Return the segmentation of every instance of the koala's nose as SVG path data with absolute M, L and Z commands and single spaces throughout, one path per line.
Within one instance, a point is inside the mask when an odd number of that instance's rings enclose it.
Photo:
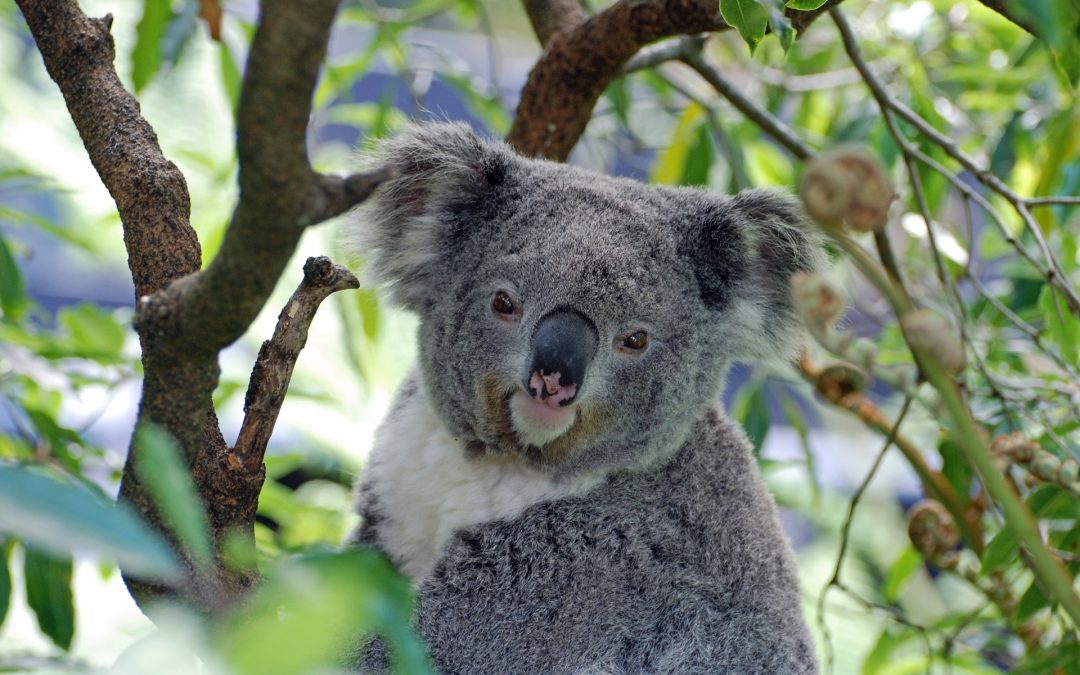
M 538 324 L 534 333 L 532 363 L 525 386 L 535 400 L 544 402 L 553 408 L 568 405 L 574 400 L 583 382 L 588 364 L 595 354 L 598 343 L 598 333 L 593 323 L 576 311 L 568 309 L 557 309 L 543 317 Z

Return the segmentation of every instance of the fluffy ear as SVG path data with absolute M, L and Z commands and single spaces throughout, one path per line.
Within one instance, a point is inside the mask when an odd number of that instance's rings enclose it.
M 366 162 L 372 167 L 385 166 L 396 169 L 396 177 L 383 184 L 357 212 L 357 218 L 345 232 L 350 242 L 362 255 L 370 256 L 370 272 L 376 281 L 389 284 L 394 299 L 410 309 L 419 310 L 432 297 L 440 276 L 448 271 L 456 243 L 467 237 L 470 229 L 485 219 L 490 192 L 501 183 L 514 160 L 512 152 L 501 142 L 481 139 L 466 124 L 418 124 L 381 143 Z
M 792 275 L 798 271 L 821 272 L 828 266 L 820 235 L 806 217 L 798 200 L 785 192 L 767 189 L 745 190 L 732 198 L 710 204 L 699 213 L 689 234 L 690 252 L 702 299 L 710 309 L 723 313 L 737 344 L 736 356 L 742 358 L 793 357 L 802 341 L 801 322 L 794 310 L 789 286 Z

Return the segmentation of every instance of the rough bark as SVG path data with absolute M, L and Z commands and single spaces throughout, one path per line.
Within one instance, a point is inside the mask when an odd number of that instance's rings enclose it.
M 620 0 L 596 15 L 585 19 L 575 2 L 523 0 L 538 39 L 546 49 L 531 71 L 522 93 L 514 121 L 507 140 L 523 154 L 564 161 L 584 131 L 596 103 L 608 85 L 622 73 L 629 60 L 649 43 L 667 37 L 717 31 L 729 28 L 719 14 L 719 2 L 706 0 Z M 814 11 L 786 10 L 794 28 L 801 33 L 818 16 L 841 0 L 830 0 Z
M 186 184 L 179 170 L 163 156 L 152 128 L 140 115 L 137 101 L 123 89 L 112 64 L 116 52 L 109 30 L 112 18 L 89 19 L 74 0 L 17 0 L 52 77 L 59 87 L 92 162 L 119 207 L 137 300 L 136 324 L 143 350 L 144 383 L 137 420 L 163 428 L 176 439 L 207 508 L 213 537 L 219 543 L 235 532 L 253 549 L 252 525 L 265 471 L 260 461 L 242 461 L 222 436 L 210 398 L 219 378 L 218 351 L 242 335 L 264 305 L 306 227 L 344 211 L 365 198 L 389 173 L 385 170 L 342 178 L 316 174 L 309 164 L 305 142 L 312 94 L 339 0 L 264 0 L 250 54 L 237 116 L 240 198 L 220 251 L 208 268 L 200 272 L 200 247 L 189 221 L 190 204 Z M 192 576 L 187 587 L 168 590 L 210 611 L 227 603 L 257 579 L 257 571 L 219 565 L 212 578 Z M 134 469 L 137 447 L 132 443 L 122 477 L 121 493 L 159 532 L 170 535 Z M 165 590 L 127 579 L 137 599 L 148 599 Z M 284 392 L 254 414 L 275 418 Z M 259 366 L 263 373 L 282 366 L 290 372 L 296 355 L 287 349 L 280 355 L 290 363 Z M 260 431 L 268 438 L 273 426 L 272 418 Z M 294 325 L 293 340 L 307 326 Z

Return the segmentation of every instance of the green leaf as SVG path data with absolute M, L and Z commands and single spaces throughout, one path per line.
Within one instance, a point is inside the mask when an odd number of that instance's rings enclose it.
M 234 114 L 237 108 L 242 85 L 242 75 L 227 44 L 223 41 L 218 44 L 219 62 L 223 88 L 227 96 Z
M 701 105 L 695 102 L 687 105 L 680 116 L 672 135 L 672 139 L 669 145 L 659 156 L 652 167 L 651 182 L 673 185 L 677 184 L 681 181 L 684 174 L 688 156 L 697 138 L 696 132 L 707 113 Z
M 1043 289 L 1039 299 L 1039 306 L 1044 313 L 1047 328 L 1052 338 L 1057 344 L 1064 359 L 1074 366 L 1080 365 L 1080 321 L 1070 311 L 1065 301 L 1051 285 L 1047 284 Z
M 769 25 L 773 34 L 777 36 L 785 54 L 787 53 L 794 41 L 795 33 L 790 20 L 786 15 L 784 11 L 784 4 L 783 0 L 757 0 L 767 9 L 769 20 Z
M 132 53 L 132 79 L 135 92 L 139 93 L 153 78 L 159 70 L 162 59 L 162 44 L 172 13 L 170 0 L 144 0 L 142 17 L 136 26 L 136 40 Z
M 942 474 L 957 493 L 964 499 L 970 494 L 973 476 L 972 470 L 967 460 L 957 445 L 953 440 L 947 438 L 940 443 L 938 450 L 942 458 Z
M 260 674 L 319 672 L 335 665 L 373 632 L 382 636 L 394 655 L 395 673 L 432 673 L 423 643 L 411 629 L 412 592 L 409 583 L 397 574 L 384 557 L 368 550 L 351 549 L 340 553 L 317 553 L 287 560 L 268 570 L 263 582 L 243 610 L 223 621 L 211 634 L 223 658 L 239 674 Z
M 986 547 L 982 554 L 980 574 L 986 575 L 993 571 L 1000 569 L 1018 559 L 1019 555 L 1018 543 L 1010 528 L 1005 528 L 1000 531 Z
M 77 354 L 93 358 L 118 358 L 124 343 L 125 331 L 113 315 L 90 303 L 83 303 L 74 307 L 66 307 L 59 310 L 57 317 L 58 324 L 65 329 L 70 338 L 72 351 Z
M 1048 46 L 1054 56 L 1055 62 L 1071 83 L 1075 85 L 1080 78 L 1080 7 L 1072 0 L 1005 0 L 1010 14 L 1031 27 L 1034 34 Z
M 682 177 L 680 183 L 684 185 L 695 186 L 704 186 L 709 184 L 709 173 L 713 163 L 715 155 L 712 139 L 707 124 L 700 124 L 694 136 L 693 143 L 686 156 Z
M 0 541 L 0 627 L 2 627 L 9 608 L 12 588 L 12 581 L 8 565 L 9 555 L 11 548 L 10 543 Z
M 171 436 L 153 424 L 144 422 L 139 425 L 135 436 L 136 454 L 135 469 L 158 505 L 163 518 L 195 566 L 200 569 L 207 570 L 212 558 L 212 548 L 207 517 L 190 474 L 181 456 L 180 450 Z
M 75 613 L 71 583 L 72 579 L 72 562 L 70 558 L 58 559 L 27 546 L 25 550 L 24 567 L 25 583 L 28 604 L 36 616 L 39 627 L 55 644 L 65 651 L 70 648 L 75 628 Z
M 616 117 L 625 129 L 630 127 L 629 116 L 631 101 L 628 89 L 627 77 L 620 77 L 611 82 L 605 90 L 604 97 L 611 105 Z
M 1047 599 L 1035 581 L 1032 581 L 1028 588 L 1021 597 L 1017 605 L 1015 620 L 1022 621 L 1028 618 L 1042 608 L 1049 606 Z
M 739 391 L 732 406 L 734 418 L 742 424 L 753 447 L 754 457 L 760 457 L 760 452 L 768 432 L 770 423 L 770 414 L 765 393 L 764 381 L 759 380 L 752 380 Z
M 147 579 L 166 581 L 176 578 L 182 571 L 168 546 L 125 506 L 106 501 L 80 484 L 63 482 L 28 468 L 16 466 L 0 466 L 0 532 L 13 535 L 27 543 L 58 555 L 68 555 L 77 550 L 89 550 L 99 555 L 114 557 L 125 570 Z
M 912 575 L 923 566 L 923 558 L 910 544 L 903 551 L 887 572 L 882 593 L 887 602 L 892 603 L 896 601 L 903 586 Z
M 815 10 L 825 4 L 826 0 L 788 0 L 786 6 L 796 10 L 807 11 Z
M 360 289 L 354 293 L 361 318 L 363 332 L 367 339 L 374 342 L 379 334 L 381 311 L 377 292 L 372 289 Z
M 769 19 L 767 10 L 756 0 L 720 0 L 720 12 L 725 22 L 735 28 L 748 45 L 752 54 L 755 50 L 764 36 Z
M 0 235 L 0 311 L 5 319 L 19 320 L 28 302 L 23 279 L 15 259 L 5 239 Z

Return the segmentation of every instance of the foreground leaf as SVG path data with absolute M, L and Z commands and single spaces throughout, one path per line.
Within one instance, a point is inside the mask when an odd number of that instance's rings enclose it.
M 71 583 L 72 579 L 72 562 L 70 558 L 61 560 L 40 552 L 32 548 L 26 548 L 24 568 L 27 599 L 29 605 L 36 617 L 40 628 L 53 642 L 66 651 L 70 648 L 74 633 L 75 613 Z
M 58 555 L 67 555 L 77 550 L 88 550 L 100 555 L 115 558 L 124 569 L 143 578 L 165 581 L 176 578 L 182 570 L 166 543 L 125 507 L 105 500 L 78 484 L 62 482 L 44 474 L 22 467 L 0 466 L 0 533 L 8 533 L 27 543 Z

